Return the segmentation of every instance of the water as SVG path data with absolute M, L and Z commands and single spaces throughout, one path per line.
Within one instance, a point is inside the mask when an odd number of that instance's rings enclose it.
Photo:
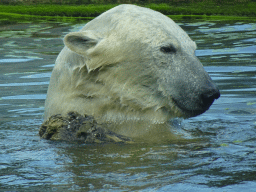
M 196 53 L 213 79 L 220 88 L 222 96 L 213 105 L 210 110 L 200 116 L 185 120 L 173 119 L 174 131 L 182 132 L 187 140 L 168 144 L 147 144 L 139 143 L 130 145 L 114 144 L 91 145 L 48 141 L 39 138 L 38 131 L 42 118 L 47 88 L 55 59 L 63 45 L 61 38 L 69 32 L 78 30 L 83 24 L 49 23 L 25 23 L 0 26 L 0 170 L 0 191 L 146 191 L 186 191 L 190 192 L 211 191 L 255 191 L 256 185 L 256 96 L 256 23 L 236 22 L 227 23 L 219 22 L 185 22 L 180 24 L 197 43 L 198 49 Z

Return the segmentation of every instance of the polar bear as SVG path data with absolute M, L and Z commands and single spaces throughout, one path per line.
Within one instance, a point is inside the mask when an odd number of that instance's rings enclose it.
M 159 12 L 146 8 L 127 4 L 115 7 L 102 14 L 86 24 L 79 32 L 72 32 L 66 35 L 64 39 L 65 46 L 57 58 L 50 80 L 45 106 L 44 120 L 55 114 L 64 115 L 71 111 L 92 116 L 98 121 L 112 123 L 111 130 L 133 137 L 143 133 L 147 130 L 158 130 L 170 119 L 176 117 L 182 117 L 186 118 L 196 116 L 205 112 L 220 95 L 219 91 L 195 55 L 196 43 L 172 20 Z

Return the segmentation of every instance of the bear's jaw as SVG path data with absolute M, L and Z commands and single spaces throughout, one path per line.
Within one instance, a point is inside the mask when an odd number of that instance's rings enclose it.
M 210 93 L 210 92 L 207 94 L 202 94 L 200 100 L 199 100 L 197 104 L 196 108 L 189 108 L 189 109 L 185 107 L 178 101 L 173 98 L 172 99 L 173 103 L 183 112 L 181 112 L 182 114 L 180 117 L 188 118 L 193 117 L 200 115 L 208 110 L 213 103 L 216 98 L 217 100 L 220 96 L 220 93 L 218 89 L 216 89 Z
M 178 102 L 177 101 L 173 99 L 174 105 L 175 103 L 176 108 L 178 108 L 180 112 L 179 116 L 176 117 L 179 117 L 188 118 L 197 116 L 202 114 L 207 110 L 208 110 L 210 106 L 207 108 L 199 110 L 200 109 L 194 109 L 196 110 L 190 109 L 190 110 L 178 104 L 180 103 Z

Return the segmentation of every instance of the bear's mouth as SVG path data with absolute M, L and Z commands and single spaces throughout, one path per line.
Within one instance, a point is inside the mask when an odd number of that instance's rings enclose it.
M 205 91 L 197 97 L 189 100 L 186 98 L 184 98 L 180 100 L 173 97 L 172 98 L 173 103 L 179 108 L 184 115 L 185 119 L 186 118 L 197 116 L 203 113 L 208 110 L 215 100 L 219 98 L 220 97 L 220 93 L 218 89 L 216 88 L 214 89 L 210 89 L 206 91 Z
M 203 107 L 205 108 L 199 109 L 188 109 L 182 105 L 173 98 L 172 97 L 172 102 L 173 100 L 174 104 L 179 110 L 181 114 L 179 117 L 181 117 L 188 118 L 197 116 L 203 113 L 208 110 L 211 105 L 207 106 Z

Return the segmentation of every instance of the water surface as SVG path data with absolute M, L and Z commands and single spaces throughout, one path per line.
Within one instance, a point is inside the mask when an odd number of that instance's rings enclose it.
M 141 143 L 129 145 L 115 144 L 92 145 L 49 141 L 40 139 L 38 132 L 44 109 L 44 102 L 51 72 L 57 55 L 63 46 L 62 39 L 69 31 L 76 31 L 84 25 L 80 24 L 54 23 L 25 23 L 0 26 L 0 161 L 0 187 L 2 191 L 146 191 L 186 191 L 190 192 L 211 191 L 255 191 L 256 185 L 256 87 L 256 23 L 234 22 L 229 23 L 217 22 L 195 22 L 191 23 L 184 21 L 179 25 L 197 42 L 198 48 L 196 54 L 220 89 L 222 95 L 207 112 L 200 116 L 186 120 L 176 119 L 172 120 L 175 132 L 184 134 L 185 141 L 166 144 L 145 144 Z

